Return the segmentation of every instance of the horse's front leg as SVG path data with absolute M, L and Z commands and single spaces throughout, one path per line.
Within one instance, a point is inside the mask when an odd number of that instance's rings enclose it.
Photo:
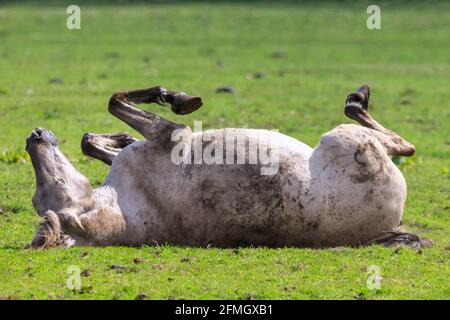
M 32 241 L 31 248 L 39 248 L 43 249 L 60 246 L 85 245 L 109 245 L 118 243 L 121 235 L 125 230 L 126 223 L 123 217 L 118 210 L 111 207 L 100 207 L 81 214 L 75 209 L 68 209 L 56 213 L 50 210 L 45 213 Z
M 139 140 L 127 133 L 103 134 L 86 133 L 83 137 L 81 142 L 81 146 L 82 152 L 86 155 L 102 161 L 103 162 L 109 165 L 111 165 L 113 161 L 123 148 Z
M 185 128 L 186 126 L 173 123 L 154 114 L 137 108 L 136 104 L 141 103 L 157 103 L 159 104 L 170 103 L 172 111 L 178 114 L 188 114 L 198 109 L 202 104 L 200 97 L 192 97 L 180 92 L 172 92 L 158 86 L 153 88 L 114 93 L 110 99 L 108 107 L 110 113 L 122 120 L 140 133 L 148 140 L 170 138 L 173 130 Z

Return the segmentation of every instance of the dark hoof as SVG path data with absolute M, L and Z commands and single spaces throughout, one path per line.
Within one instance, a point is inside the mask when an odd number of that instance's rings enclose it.
M 370 95 L 370 90 L 369 86 L 365 85 L 363 85 L 354 92 L 348 95 L 346 101 L 346 107 L 353 106 L 361 108 L 368 111 L 368 107 Z
M 121 133 L 112 134 L 106 137 L 111 140 L 111 146 L 115 148 L 119 148 L 122 149 L 138 140 L 135 138 L 130 134 L 125 132 L 121 132 Z
M 410 233 L 404 232 L 394 231 L 392 232 L 387 232 L 380 236 L 370 241 L 368 244 L 381 244 L 387 247 L 405 246 L 418 249 L 423 248 L 432 247 L 433 243 L 431 239 L 420 239 L 417 235 Z
M 171 110 L 175 113 L 181 115 L 183 115 L 191 113 L 199 109 L 202 105 L 202 101 L 200 97 L 193 97 L 186 95 L 184 95 L 180 94 L 176 96 L 171 104 Z
M 355 91 L 361 93 L 365 96 L 366 101 L 367 100 L 369 100 L 370 96 L 370 87 L 367 85 L 365 84 L 363 85 Z
M 85 133 L 82 138 L 81 145 L 82 150 L 87 149 L 94 146 L 98 146 L 123 149 L 130 144 L 139 141 L 128 133 L 122 132 L 121 133 L 109 134 L 99 134 Z

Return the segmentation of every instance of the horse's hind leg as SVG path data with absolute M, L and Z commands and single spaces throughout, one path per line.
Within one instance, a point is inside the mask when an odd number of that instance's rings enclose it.
M 346 100 L 345 113 L 348 117 L 356 121 L 364 126 L 374 130 L 373 133 L 384 146 L 389 155 L 393 155 L 412 156 L 415 151 L 415 147 L 394 132 L 385 128 L 371 117 L 368 112 L 369 99 L 370 95 L 370 90 L 367 85 L 363 85 L 354 92 L 348 95 Z M 400 245 L 418 248 L 428 247 L 432 246 L 432 241 L 428 239 L 420 239 L 417 235 L 407 232 L 400 227 L 392 231 L 387 232 L 376 238 L 366 244 L 381 244 L 387 246 L 396 246 Z
M 401 137 L 401 136 L 394 132 L 385 128 L 371 117 L 368 112 L 368 107 L 370 94 L 370 90 L 367 85 L 363 85 L 354 92 L 347 96 L 345 110 L 345 115 L 361 124 L 361 125 L 369 128 L 375 130 L 376 134 L 380 141 L 385 147 L 389 155 L 393 155 L 412 156 L 415 152 L 415 147 Z
M 433 243 L 431 239 L 420 239 L 416 234 L 405 232 L 403 229 L 399 228 L 391 232 L 387 232 L 380 236 L 368 242 L 368 244 L 381 244 L 387 247 L 400 246 L 406 246 L 419 249 L 421 248 L 432 247 Z
M 107 134 L 98 134 L 88 133 L 84 134 L 81 142 L 81 146 L 82 152 L 86 155 L 102 161 L 103 162 L 111 166 L 113 160 L 122 149 L 130 144 L 139 140 L 133 137 L 129 133 L 121 132 L 123 133 Z
M 108 109 L 111 113 L 129 125 L 143 135 L 146 139 L 163 138 L 170 138 L 171 134 L 174 130 L 184 128 L 184 125 L 179 125 L 155 115 L 155 114 L 141 110 L 135 104 L 142 103 L 154 103 L 163 104 L 167 102 L 170 103 L 172 111 L 178 114 L 185 114 L 190 113 L 196 110 L 203 104 L 199 97 L 192 97 L 180 92 L 172 92 L 158 86 L 147 89 L 143 89 L 124 92 L 115 92 L 110 99 Z

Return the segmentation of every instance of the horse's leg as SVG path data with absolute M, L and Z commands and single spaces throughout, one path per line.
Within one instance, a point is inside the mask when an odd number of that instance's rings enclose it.
M 178 114 L 187 114 L 197 110 L 202 104 L 200 97 L 192 97 L 180 92 L 172 92 L 158 86 L 153 88 L 136 90 L 132 91 L 114 93 L 110 99 L 108 109 L 111 113 L 129 125 L 143 135 L 147 139 L 151 139 L 155 137 L 166 137 L 170 138 L 172 132 L 177 129 L 181 129 L 185 127 L 184 125 L 179 125 L 155 115 L 155 114 L 138 109 L 135 104 L 142 103 L 155 103 L 162 104 L 166 102 L 170 103 L 172 111 Z
M 79 216 L 80 223 L 84 230 L 77 229 L 74 234 L 74 238 L 79 239 L 78 243 L 82 245 L 112 245 L 118 243 L 122 234 L 126 227 L 126 223 L 120 211 L 111 207 L 101 207 L 84 213 Z
M 123 133 L 107 134 L 98 134 L 88 133 L 84 134 L 81 142 L 81 146 L 82 152 L 86 155 L 102 161 L 107 164 L 111 166 L 113 160 L 122 149 L 130 144 L 139 140 L 131 136 L 130 134 L 122 132 Z
M 389 155 L 393 155 L 412 156 L 415 152 L 415 147 L 394 132 L 385 128 L 371 117 L 368 112 L 369 99 L 370 95 L 370 89 L 367 85 L 363 85 L 354 92 L 348 95 L 346 100 L 345 113 L 348 117 L 356 121 L 364 126 L 374 130 L 373 132 L 381 143 L 385 146 L 386 150 Z M 415 234 L 406 232 L 403 228 L 399 227 L 391 232 L 386 232 L 380 236 L 368 242 L 367 244 L 382 244 L 386 246 L 392 246 L 403 245 L 418 248 L 428 247 L 432 246 L 432 241 L 428 239 L 421 239 Z
M 398 229 L 391 232 L 387 232 L 380 236 L 368 242 L 368 244 L 381 244 L 387 247 L 398 246 L 406 246 L 414 248 L 421 248 L 432 247 L 433 243 L 431 239 L 421 239 L 416 235 L 412 233 L 405 232 L 402 228 L 398 228 Z
M 389 155 L 393 155 L 412 156 L 415 152 L 415 147 L 396 133 L 385 128 L 371 117 L 368 112 L 368 106 L 370 94 L 370 90 L 367 85 L 363 85 L 354 92 L 348 95 L 346 100 L 345 113 L 348 117 L 356 121 L 362 125 L 376 131 L 377 136 L 386 149 Z
M 79 208 L 68 208 L 56 213 L 50 210 L 45 213 L 32 241 L 31 248 L 38 249 L 43 249 L 60 246 L 71 246 L 75 244 L 82 245 L 104 245 L 118 243 L 121 234 L 125 229 L 125 221 L 119 210 L 109 206 L 105 206 L 88 211 L 79 213 Z

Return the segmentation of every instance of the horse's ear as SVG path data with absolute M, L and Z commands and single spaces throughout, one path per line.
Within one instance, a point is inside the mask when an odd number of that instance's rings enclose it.
M 61 226 L 60 221 L 57 215 L 53 211 L 49 210 L 43 214 L 42 219 L 35 234 L 31 243 L 30 247 L 34 249 L 44 249 L 54 247 L 60 245 L 61 231 Z

